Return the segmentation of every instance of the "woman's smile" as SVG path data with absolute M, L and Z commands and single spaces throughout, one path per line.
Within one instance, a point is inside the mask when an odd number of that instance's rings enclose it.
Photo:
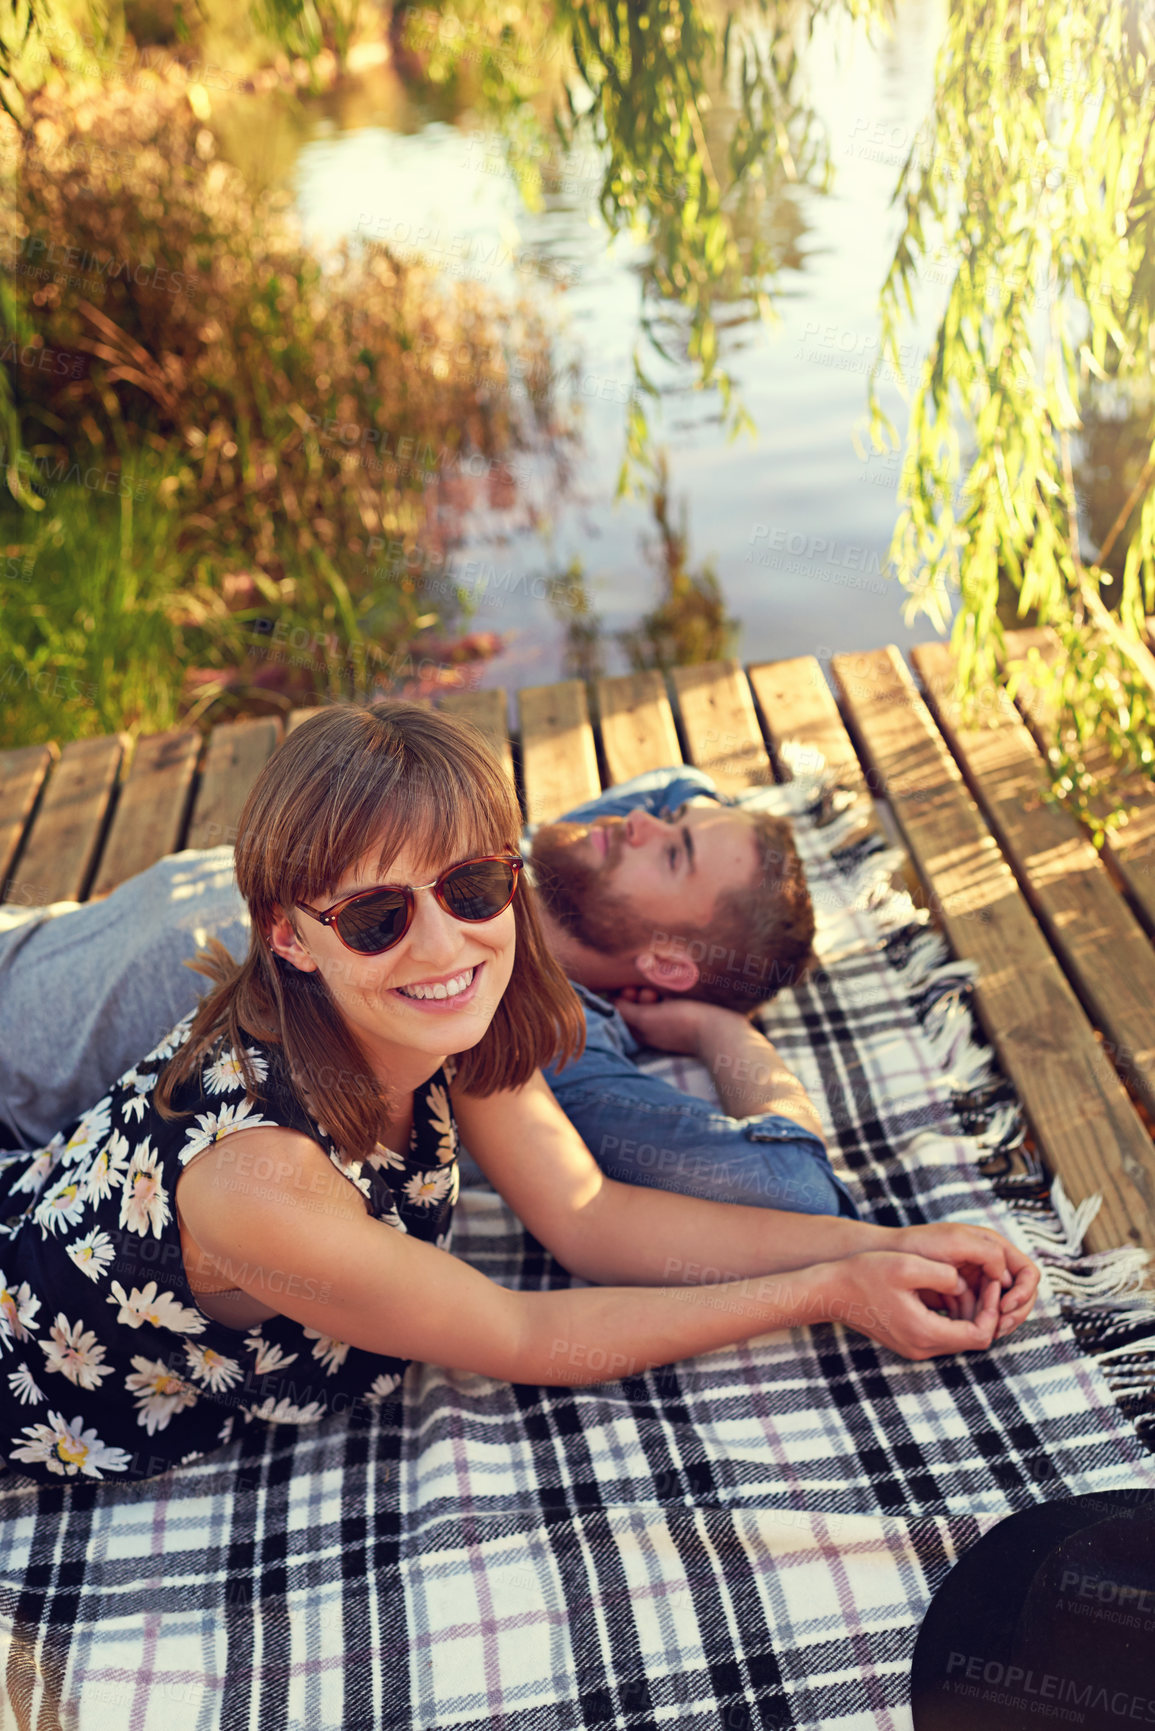
M 444 1013 L 455 1011 L 468 1006 L 476 996 L 479 980 L 486 963 L 480 962 L 452 974 L 410 982 L 403 986 L 390 988 L 391 994 L 404 998 L 406 1002 L 425 1012 Z

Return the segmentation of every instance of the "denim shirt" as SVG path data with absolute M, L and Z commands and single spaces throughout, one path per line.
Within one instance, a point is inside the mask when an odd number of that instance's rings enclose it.
M 574 984 L 586 1014 L 587 1042 L 582 1056 L 559 1070 L 553 1066 L 543 1072 L 560 1105 L 607 1176 L 621 1181 L 663 1188 L 694 1196 L 812 1214 L 839 1214 L 856 1218 L 858 1211 L 844 1184 L 833 1174 L 822 1140 L 784 1115 L 770 1112 L 739 1119 L 728 1116 L 716 1104 L 685 1093 L 638 1067 L 641 1047 L 612 1003 L 582 986 Z M 586 821 L 643 807 L 656 816 L 671 813 L 687 800 L 704 797 L 733 806 L 704 772 L 685 765 L 644 774 L 565 814 L 565 821 Z

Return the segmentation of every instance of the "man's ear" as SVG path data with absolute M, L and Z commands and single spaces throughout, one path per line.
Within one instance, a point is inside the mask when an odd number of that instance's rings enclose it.
M 301 942 L 287 915 L 282 910 L 269 928 L 268 939 L 272 951 L 303 972 L 317 971 L 317 964 Z
M 700 971 L 696 962 L 687 955 L 660 953 L 650 950 L 639 953 L 634 959 L 636 967 L 650 985 L 661 992 L 670 993 L 686 993 L 693 989 L 700 977 Z

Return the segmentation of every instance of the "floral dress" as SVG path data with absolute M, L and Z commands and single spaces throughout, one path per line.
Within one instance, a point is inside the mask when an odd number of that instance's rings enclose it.
M 371 1414 L 397 1390 L 408 1361 L 359 1349 L 281 1314 L 243 1330 L 210 1318 L 200 1309 L 186 1278 L 174 1196 L 180 1172 L 192 1157 L 233 1130 L 279 1125 L 309 1135 L 365 1197 L 370 1214 L 395 1229 L 447 1249 L 458 1188 L 457 1137 L 448 1092 L 451 1061 L 416 1092 L 408 1154 L 379 1148 L 364 1161 L 348 1160 L 287 1085 L 280 1048 L 255 1040 L 246 1047 L 260 1084 L 259 1099 L 246 1095 L 237 1054 L 222 1041 L 171 1102 L 182 1117 L 162 1119 L 153 1101 L 160 1070 L 191 1032 L 191 1015 L 70 1129 L 37 1152 L 0 1156 L 0 1464 L 29 1478 L 50 1483 L 70 1478 L 149 1478 L 231 1442 L 239 1420 L 306 1425 L 332 1414 Z M 279 1290 L 293 1283 L 302 1296 L 325 1301 L 324 1283 L 256 1270 L 252 1295 L 276 1309 Z

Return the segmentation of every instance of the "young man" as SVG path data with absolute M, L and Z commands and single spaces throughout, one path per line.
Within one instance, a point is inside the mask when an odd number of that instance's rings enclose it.
M 587 1011 L 587 1046 L 582 1058 L 546 1078 L 598 1163 L 612 1178 L 708 1198 L 806 1213 L 857 1215 L 849 1194 L 830 1169 L 819 1119 L 803 1088 L 748 1018 L 748 1010 L 803 973 L 810 954 L 814 920 L 788 824 L 733 806 L 702 772 L 682 766 L 642 776 L 535 830 L 526 842 L 555 951 Z M 99 902 L 46 909 L 0 908 L 0 1146 L 36 1147 L 92 1104 L 195 1003 L 203 982 L 182 964 L 214 934 L 238 957 L 248 949 L 248 917 L 233 880 L 231 848 L 170 855 Z M 639 1042 L 702 1059 L 713 1076 L 719 1104 L 683 1092 L 638 1068 Z

